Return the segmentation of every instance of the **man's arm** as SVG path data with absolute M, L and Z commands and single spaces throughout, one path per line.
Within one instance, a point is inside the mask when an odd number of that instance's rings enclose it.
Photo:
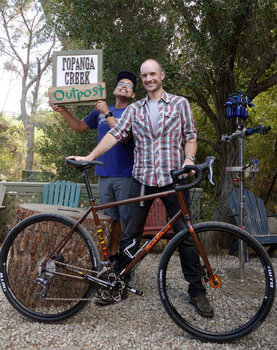
M 78 161 L 91 161 L 97 159 L 97 158 L 105 153 L 115 145 L 116 145 L 117 142 L 114 136 L 109 133 L 107 133 L 102 139 L 100 142 L 89 155 L 84 157 L 76 156 L 70 156 L 65 158 L 68 159 L 72 159 Z
M 64 118 L 69 126 L 75 131 L 79 133 L 83 133 L 85 131 L 89 129 L 88 125 L 86 124 L 84 120 L 80 120 L 72 115 L 66 108 L 66 107 L 53 104 L 50 104 L 51 108 L 56 112 L 59 112 Z
M 98 100 L 100 101 L 97 101 L 95 106 L 96 110 L 100 111 L 104 116 L 108 114 L 110 111 L 106 102 L 102 100 Z M 117 124 L 117 119 L 113 116 L 111 116 L 106 119 L 111 129 Z
M 187 157 L 195 157 L 197 150 L 197 139 L 193 138 L 194 139 L 190 139 L 187 143 L 186 141 L 185 148 L 185 158 L 184 162 L 182 166 L 183 167 L 186 165 L 194 165 L 194 161 L 193 161 Z
M 189 102 L 184 98 L 183 100 L 181 114 L 181 120 L 183 131 L 183 139 L 185 144 L 184 151 L 185 157 L 184 162 L 182 166 L 183 167 L 186 165 L 194 165 L 194 161 L 188 158 L 189 157 L 195 157 L 197 150 L 197 133 L 194 125 L 194 121 L 191 110 Z M 192 174 L 196 172 L 191 172 Z
M 85 157 L 75 156 L 71 156 L 67 157 L 67 159 L 71 159 L 79 161 L 91 161 L 96 159 L 100 156 L 107 152 L 109 150 L 115 145 L 123 138 L 127 136 L 126 134 L 130 129 L 131 121 L 131 117 L 128 112 L 128 107 L 123 113 L 123 114 L 117 123 L 115 127 L 108 132 L 102 139 L 98 145 L 95 148 L 89 155 Z

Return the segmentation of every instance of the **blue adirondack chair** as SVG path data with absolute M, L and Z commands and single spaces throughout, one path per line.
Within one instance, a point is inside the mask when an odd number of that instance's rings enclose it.
M 269 245 L 270 247 L 269 251 L 277 250 L 277 235 L 270 234 L 267 217 L 277 216 L 277 214 L 271 214 L 267 215 L 265 209 L 262 199 L 256 196 L 251 192 L 245 189 L 244 190 L 244 222 L 245 230 L 255 237 L 262 245 Z M 239 227 L 239 218 L 238 214 L 239 210 L 239 190 L 237 189 L 232 192 L 232 193 L 228 200 L 229 205 L 234 216 L 237 224 Z
M 81 186 L 75 183 L 68 181 L 57 181 L 45 185 L 43 195 L 43 204 L 51 204 L 64 206 L 77 208 L 78 207 L 81 189 Z

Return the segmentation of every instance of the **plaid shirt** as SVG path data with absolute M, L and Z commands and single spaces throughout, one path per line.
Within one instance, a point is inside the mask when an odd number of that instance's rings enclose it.
M 158 103 L 159 118 L 157 131 L 155 136 L 149 117 L 148 97 L 131 104 L 125 110 L 115 127 L 109 132 L 119 141 L 128 136 L 128 132 L 132 131 L 135 144 L 134 157 L 133 177 L 143 184 L 150 186 L 164 186 L 173 183 L 170 174 L 170 170 L 181 168 L 184 161 L 184 146 L 186 142 L 197 137 L 193 119 L 188 101 L 183 97 L 173 95 L 169 94 L 164 91 L 162 97 Z

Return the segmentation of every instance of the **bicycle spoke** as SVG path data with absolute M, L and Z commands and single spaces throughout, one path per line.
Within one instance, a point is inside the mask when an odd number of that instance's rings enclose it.
M 160 293 L 165 307 L 169 314 L 178 325 L 189 332 L 204 339 L 215 340 L 234 339 L 248 332 L 258 324 L 260 318 L 264 318 L 269 311 L 273 300 L 274 291 L 268 289 L 269 277 L 267 273 L 266 264 L 270 262 L 267 256 L 260 257 L 261 251 L 256 247 L 258 243 L 250 241 L 248 243 L 249 260 L 244 263 L 244 278 L 241 277 L 241 264 L 239 252 L 230 250 L 230 246 L 239 239 L 246 239 L 239 236 L 242 230 L 233 230 L 217 223 L 214 228 L 211 222 L 206 229 L 204 224 L 196 225 L 196 231 L 200 240 L 204 246 L 208 259 L 213 271 L 221 279 L 221 285 L 217 288 L 213 287 L 203 273 L 199 270 L 198 277 L 202 276 L 202 282 L 206 290 L 206 295 L 214 310 L 214 317 L 210 318 L 199 315 L 195 307 L 191 305 L 188 293 L 189 284 L 186 279 L 183 267 L 186 261 L 181 259 L 179 249 L 184 238 L 180 235 L 169 244 L 162 257 L 159 270 L 159 274 L 163 276 L 163 284 L 159 280 Z M 223 244 L 220 240 L 214 245 L 205 248 L 206 241 L 213 241 L 215 237 L 222 237 L 224 236 Z M 200 257 L 200 266 L 205 265 Z
M 5 269 L 6 282 L 11 292 L 9 300 L 21 312 L 29 317 L 45 321 L 51 321 L 57 319 L 64 319 L 75 313 L 84 306 L 93 295 L 93 291 L 97 288 L 80 278 L 80 273 L 93 274 L 98 274 L 97 256 L 94 260 L 93 242 L 87 243 L 90 239 L 86 231 L 79 227 L 69 240 L 57 254 L 54 258 L 48 259 L 53 251 L 66 236 L 74 224 L 73 220 L 49 214 L 35 216 L 34 220 L 30 218 L 18 226 L 13 233 L 14 237 L 6 248 Z M 70 277 L 78 276 L 79 280 Z

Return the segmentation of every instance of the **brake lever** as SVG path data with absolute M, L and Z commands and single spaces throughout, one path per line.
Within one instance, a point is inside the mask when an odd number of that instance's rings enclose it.
M 210 183 L 214 186 L 215 185 L 212 179 L 213 177 L 213 171 L 212 164 L 210 161 L 209 165 L 208 169 L 209 169 L 208 179 Z

